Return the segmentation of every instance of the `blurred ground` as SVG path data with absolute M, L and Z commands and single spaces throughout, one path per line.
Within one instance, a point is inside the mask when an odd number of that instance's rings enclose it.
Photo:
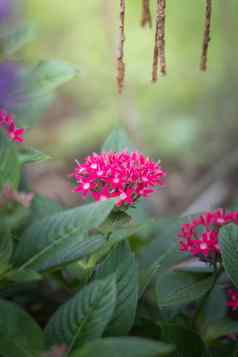
M 35 190 L 57 198 L 67 205 L 78 205 L 79 197 L 72 193 L 67 175 L 72 168 L 74 158 L 80 159 L 92 151 L 98 149 L 112 128 L 118 126 L 124 126 L 128 131 L 132 140 L 155 159 L 161 158 L 163 167 L 169 172 L 167 188 L 153 198 L 153 208 L 161 214 L 181 213 L 188 208 L 200 210 L 219 205 L 230 203 L 238 198 L 237 185 L 238 157 L 237 136 L 238 130 L 237 113 L 238 80 L 237 63 L 238 50 L 236 45 L 238 21 L 238 5 L 236 0 L 213 2 L 212 35 L 209 51 L 209 64 L 207 73 L 200 72 L 199 68 L 204 18 L 204 0 L 172 0 L 168 1 L 167 16 L 166 49 L 168 65 L 168 76 L 159 79 L 157 85 L 150 82 L 154 35 L 154 30 L 140 28 L 141 0 L 132 0 L 127 2 L 126 22 L 126 80 L 124 93 L 121 98 L 116 94 L 114 57 L 117 34 L 119 2 L 108 0 L 69 1 L 61 0 L 27 0 L 26 11 L 27 20 L 37 24 L 39 36 L 24 52 L 24 57 L 28 63 L 39 59 L 58 58 L 76 65 L 79 69 L 79 77 L 62 88 L 41 123 L 31 132 L 28 142 L 50 154 L 54 160 L 46 165 L 38 168 L 34 166 L 28 171 Z

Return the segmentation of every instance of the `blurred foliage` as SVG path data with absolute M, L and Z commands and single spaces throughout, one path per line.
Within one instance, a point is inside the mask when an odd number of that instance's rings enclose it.
M 41 57 L 48 58 L 60 58 L 79 67 L 80 78 L 67 85 L 62 94 L 62 100 L 71 103 L 66 114 L 67 120 L 61 121 L 57 124 L 57 116 L 62 110 L 62 103 L 56 103 L 52 116 L 54 131 L 53 140 L 37 131 L 32 133 L 32 141 L 44 146 L 48 146 L 48 152 L 59 157 L 71 155 L 77 151 L 87 151 L 98 146 L 102 139 L 111 129 L 122 122 L 138 142 L 144 146 L 146 152 L 176 160 L 180 158 L 194 160 L 196 164 L 210 162 L 214 152 L 218 155 L 228 149 L 233 141 L 226 141 L 226 135 L 236 136 L 234 130 L 237 112 L 236 104 L 237 96 L 237 73 L 235 69 L 238 51 L 235 44 L 236 34 L 234 30 L 237 26 L 238 19 L 235 15 L 238 9 L 236 0 L 213 2 L 212 29 L 207 74 L 199 71 L 204 19 L 204 0 L 192 0 L 169 0 L 167 6 L 167 20 L 166 47 L 168 66 L 168 76 L 159 79 L 157 84 L 151 84 L 151 70 L 154 39 L 154 30 L 140 28 L 141 0 L 127 1 L 125 56 L 126 60 L 126 85 L 124 94 L 121 98 L 116 94 L 114 57 L 117 36 L 119 1 L 103 0 L 92 0 L 81 2 L 73 0 L 66 3 L 62 0 L 26 0 L 26 16 L 37 24 L 39 32 L 39 38 L 28 47 L 26 54 L 28 60 Z M 207 144 L 201 146 L 201 141 Z

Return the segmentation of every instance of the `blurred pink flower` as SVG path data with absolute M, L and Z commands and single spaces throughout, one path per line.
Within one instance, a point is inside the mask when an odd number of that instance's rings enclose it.
M 157 186 L 163 186 L 163 179 L 166 175 L 165 171 L 163 171 L 159 164 L 154 162 L 147 158 L 142 154 L 136 151 L 130 153 L 126 150 L 122 152 L 110 152 L 99 154 L 94 153 L 90 156 L 88 156 L 82 164 L 78 163 L 71 176 L 73 176 L 77 184 L 76 188 L 73 190 L 76 192 L 80 192 L 83 198 L 86 198 L 90 193 L 96 201 L 105 200 L 111 198 L 118 198 L 116 205 L 119 206 L 127 206 L 132 205 L 141 197 L 146 197 L 156 190 Z
M 221 227 L 229 223 L 233 223 L 238 224 L 238 211 L 227 213 L 221 208 L 213 212 L 209 212 L 205 213 L 194 219 L 191 223 L 187 224 L 182 224 L 180 231 L 177 235 L 181 238 L 179 243 L 181 252 L 188 252 L 192 255 L 201 257 L 203 259 L 213 259 L 220 254 L 219 243 L 218 241 L 219 231 Z
M 7 114 L 4 110 L 0 110 L 0 128 L 3 128 L 10 139 L 15 142 L 20 142 L 20 143 L 24 142 L 24 140 L 23 136 L 25 132 L 25 129 L 20 128 L 17 128 L 13 118 L 11 114 Z
M 11 202 L 12 203 L 16 203 L 26 208 L 29 208 L 31 205 L 32 201 L 34 197 L 34 193 L 33 192 L 25 193 L 16 191 L 8 184 L 6 184 L 3 189 L 3 190 L 0 194 L 0 208 L 4 208 L 4 206 Z

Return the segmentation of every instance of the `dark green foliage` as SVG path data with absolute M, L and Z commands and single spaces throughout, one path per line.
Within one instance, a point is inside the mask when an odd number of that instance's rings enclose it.
M 44 342 L 43 333 L 37 324 L 33 320 L 30 316 L 14 304 L 0 299 L 0 316 L 1 314 L 0 323 L 0 355 L 4 357 L 26 357 L 30 356 L 34 357 L 38 357 L 40 353 L 42 353 L 44 349 Z

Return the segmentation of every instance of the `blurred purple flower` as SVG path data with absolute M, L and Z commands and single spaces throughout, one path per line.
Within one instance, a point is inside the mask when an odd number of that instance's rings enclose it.
M 6 110 L 11 111 L 17 104 L 18 99 L 17 97 L 17 93 L 21 87 L 20 73 L 20 69 L 19 65 L 13 62 L 9 61 L 4 61 L 6 62 L 0 63 L 0 107 L 5 109 Z
M 11 0 L 0 0 L 0 23 L 7 22 L 9 19 L 12 13 L 13 9 L 13 1 Z

